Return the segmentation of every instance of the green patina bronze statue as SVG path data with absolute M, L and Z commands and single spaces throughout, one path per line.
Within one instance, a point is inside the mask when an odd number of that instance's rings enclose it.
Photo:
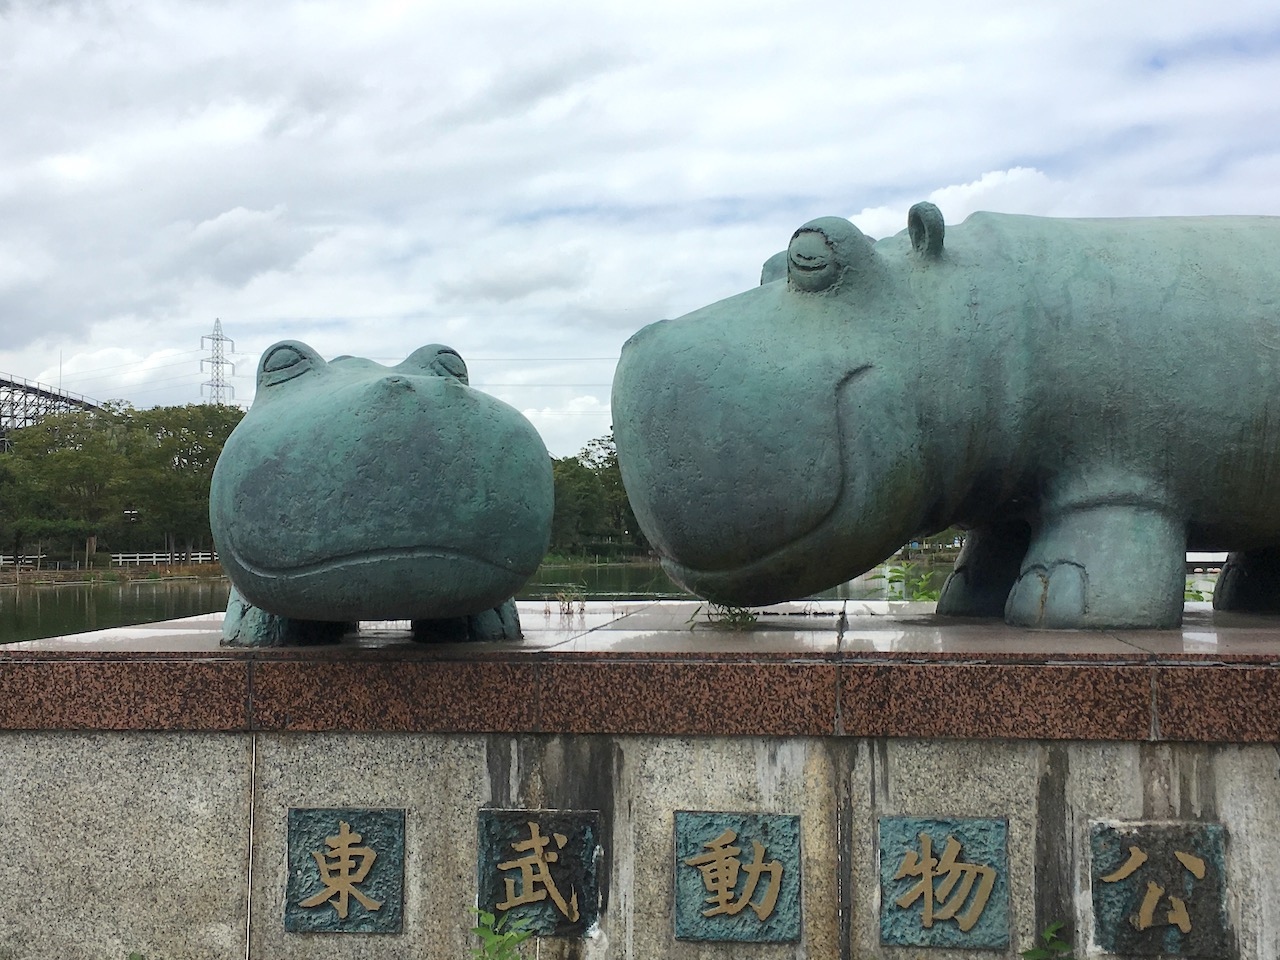
M 1174 627 L 1182 618 L 1186 549 L 1233 550 L 1214 597 L 1217 608 L 1280 611 L 1280 401 L 1270 395 L 1280 376 L 1280 218 L 1249 217 L 1069 220 L 978 213 L 948 232 L 935 205 L 913 207 L 906 232 L 874 244 L 843 218 L 820 218 L 797 229 L 786 253 L 767 262 L 760 287 L 635 334 L 624 348 L 613 386 L 615 433 L 623 479 L 638 519 L 672 576 L 703 597 L 730 604 L 757 604 L 802 597 L 867 571 L 912 537 L 962 525 L 969 535 L 937 606 L 941 614 L 1004 617 L 1012 624 L 1053 628 Z
M 409 619 L 421 639 L 513 639 L 520 634 L 512 596 L 535 571 L 548 546 L 553 507 L 551 460 L 536 430 L 515 408 L 470 387 L 464 360 L 448 346 L 426 345 L 392 368 L 350 356 L 326 362 L 304 343 L 284 340 L 265 351 L 259 366 L 255 404 L 226 442 L 211 483 L 211 523 L 222 563 L 235 588 L 223 631 L 226 643 L 263 644 L 335 640 L 358 620 Z

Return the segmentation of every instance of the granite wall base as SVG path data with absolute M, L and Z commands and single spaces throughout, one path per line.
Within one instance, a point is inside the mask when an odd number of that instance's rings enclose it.
M 0 880 L 10 899 L 0 923 L 0 959 L 104 960 L 139 952 L 148 960 L 458 958 L 468 955 L 477 885 L 477 814 L 480 808 L 600 811 L 600 920 L 584 940 L 542 939 L 538 960 L 711 960 L 715 958 L 1015 958 L 1049 922 L 1065 921 L 1079 956 L 1097 957 L 1089 850 L 1091 826 L 1096 821 L 1214 823 L 1226 828 L 1224 927 L 1214 957 L 1280 957 L 1280 760 L 1274 747 L 1174 743 L 580 735 L 89 733 L 13 732 L 0 737 L 5 774 L 0 780 L 0 820 L 7 843 Z M 673 909 L 674 821 L 677 810 L 754 812 L 800 817 L 802 923 L 798 942 L 749 944 L 676 940 Z M 1007 946 L 994 949 L 895 946 L 882 942 L 878 823 L 896 818 L 1000 818 L 1007 826 Z M 404 810 L 403 925 L 399 933 L 286 932 L 284 921 L 290 807 Z

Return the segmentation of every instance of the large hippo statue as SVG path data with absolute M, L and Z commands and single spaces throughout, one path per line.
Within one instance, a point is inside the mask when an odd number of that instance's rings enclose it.
M 638 332 L 623 349 L 612 391 L 616 441 L 623 479 L 639 522 L 672 576 L 703 597 L 730 604 L 756 604 L 802 597 L 868 570 L 909 539 L 959 524 L 970 532 L 938 605 L 942 614 L 1003 615 L 1013 624 L 1054 628 L 1173 627 L 1182 620 L 1185 550 L 1233 550 L 1214 599 L 1220 609 L 1280 610 L 1280 218 L 1057 219 L 978 213 L 948 232 L 935 205 L 917 204 L 904 233 L 873 243 L 843 218 L 816 219 L 795 231 L 785 255 L 767 263 L 760 287 Z
M 227 440 L 212 477 L 210 503 L 212 530 L 222 563 L 235 588 L 225 631 L 230 642 L 263 643 L 334 639 L 352 622 L 367 619 L 409 619 L 422 637 L 508 639 L 520 633 L 511 597 L 535 571 L 548 546 L 553 506 L 551 459 L 533 426 L 514 408 L 469 386 L 466 365 L 456 351 L 442 345 L 423 346 L 394 368 L 350 356 L 327 362 L 304 343 L 286 340 L 267 349 L 259 363 L 255 404 Z

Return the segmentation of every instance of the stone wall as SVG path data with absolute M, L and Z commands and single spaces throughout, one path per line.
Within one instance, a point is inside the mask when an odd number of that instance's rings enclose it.
M 478 827 L 482 810 L 525 810 L 529 825 L 568 839 L 550 865 L 584 916 L 590 901 L 599 920 L 573 936 L 535 942 L 538 958 L 1014 958 L 1054 921 L 1063 921 L 1079 956 L 1280 957 L 1280 727 L 1268 627 L 1191 624 L 1175 635 L 1070 638 L 1080 650 L 1036 651 L 1040 634 L 1016 635 L 1001 624 L 948 629 L 927 618 L 849 616 L 849 609 L 800 609 L 737 631 L 688 629 L 690 607 L 592 608 L 568 620 L 524 610 L 524 646 L 417 647 L 391 629 L 366 631 L 360 642 L 311 651 L 220 651 L 214 622 L 187 622 L 23 645 L 0 651 L 0 821 L 10 850 L 0 866 L 11 907 L 0 922 L 0 958 L 461 958 L 476 943 L 469 931 L 481 875 L 521 859 L 521 851 L 497 851 Z M 352 883 L 378 910 L 364 910 L 355 898 L 338 921 L 337 896 L 298 908 L 323 892 L 316 840 L 346 824 L 363 838 L 351 848 L 378 850 L 379 874 Z M 713 938 L 737 906 L 737 934 L 773 928 L 788 909 L 798 909 L 798 939 L 762 943 L 676 939 L 676 911 Z M 720 887 L 720 901 L 689 850 L 714 850 L 714 830 L 734 828 L 737 884 Z M 590 812 L 596 873 L 566 873 L 575 855 L 573 831 L 543 811 Z M 390 918 L 398 903 L 398 932 L 304 932 Z M 530 900 L 537 880 L 510 865 L 509 897 Z M 787 859 L 784 831 L 795 822 L 799 838 L 796 862 Z M 1217 632 L 1214 652 L 1192 649 L 1207 628 Z M 767 904 L 773 880 L 800 874 Z M 955 839 L 950 890 L 945 845 Z M 376 833 L 370 811 L 392 815 Z M 387 831 L 400 829 L 401 861 Z M 933 865 L 927 895 L 920 863 Z

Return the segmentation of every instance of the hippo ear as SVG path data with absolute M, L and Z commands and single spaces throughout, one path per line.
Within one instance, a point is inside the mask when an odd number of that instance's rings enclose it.
M 920 202 L 911 207 L 908 214 L 908 230 L 914 252 L 919 256 L 929 258 L 936 258 L 940 256 L 943 248 L 945 228 L 943 216 L 939 208 L 930 202 Z
M 264 353 L 258 366 L 257 385 L 259 389 L 274 387 L 312 371 L 324 368 L 327 364 L 311 347 L 299 341 L 288 340 L 280 342 L 268 348 Z
M 839 217 L 823 217 L 804 224 L 793 235 L 787 251 L 787 274 L 790 288 L 809 293 L 814 293 L 837 288 L 848 277 L 861 278 L 868 277 L 875 269 L 877 255 L 871 242 L 849 220 Z

